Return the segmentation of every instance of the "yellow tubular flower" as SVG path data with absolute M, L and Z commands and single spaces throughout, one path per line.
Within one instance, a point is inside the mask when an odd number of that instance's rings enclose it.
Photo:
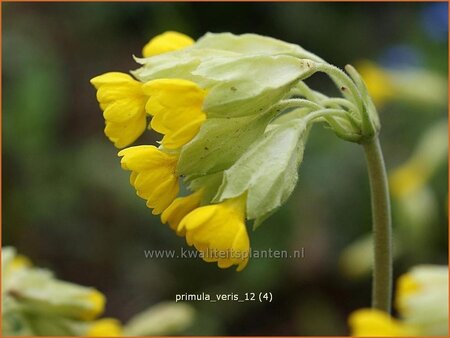
M 195 42 L 190 37 L 181 33 L 176 32 L 172 31 L 168 31 L 164 33 L 159 35 L 158 35 L 150 40 L 144 47 L 142 53 L 144 57 L 148 57 L 160 54 L 167 52 L 173 51 L 187 47 L 193 44 Z
M 147 99 L 142 90 L 142 83 L 133 79 L 130 75 L 123 73 L 115 72 L 111 72 L 95 77 L 90 81 L 97 90 L 97 99 L 100 104 L 106 122 L 105 133 L 110 140 L 118 148 L 122 148 L 132 143 L 142 134 L 146 127 L 146 121 L 145 104 Z
M 122 157 L 121 164 L 123 169 L 132 171 L 130 182 L 135 188 L 139 197 L 144 198 L 147 202 L 147 206 L 152 209 L 152 214 L 157 215 L 164 211 L 173 201 L 178 193 L 179 189 L 178 178 L 175 173 L 177 161 L 177 156 L 165 153 L 161 151 L 154 146 L 148 146 L 143 145 L 128 148 L 120 151 L 118 155 Z
M 185 235 L 185 229 L 178 229 L 178 225 L 185 216 L 199 206 L 201 201 L 202 195 L 202 191 L 200 190 L 187 196 L 183 197 L 176 198 L 165 211 L 161 214 L 161 220 L 163 224 L 169 223 L 170 228 L 175 231 L 180 237 Z
M 99 320 L 94 321 L 87 331 L 87 336 L 92 337 L 114 337 L 122 335 L 122 328 L 121 324 L 118 320 L 111 318 L 104 318 Z
M 191 140 L 197 133 L 206 116 L 202 109 L 203 102 L 206 95 L 206 91 L 202 89 L 195 83 L 184 79 L 156 79 L 148 82 L 144 84 L 143 89 L 144 93 L 150 97 L 145 108 L 148 113 L 153 116 L 151 123 L 151 127 L 156 131 L 165 135 L 162 140 L 164 147 L 168 149 L 176 149 L 182 146 Z
M 382 311 L 373 309 L 363 309 L 353 312 L 349 318 L 349 324 L 351 328 L 351 335 L 361 337 L 384 337 L 407 336 L 412 336 L 417 335 L 415 328 L 411 326 L 403 324 L 399 321 L 390 317 L 389 315 Z
M 196 246 L 194 247 L 202 253 L 202 258 L 207 262 L 217 262 L 220 268 L 227 268 L 233 265 L 238 265 L 237 271 L 244 269 L 248 262 L 249 249 L 249 240 L 245 224 L 245 207 L 246 202 L 245 197 L 241 197 L 230 199 L 218 204 L 211 205 L 200 207 L 191 212 L 181 220 L 177 231 L 181 232 L 185 231 L 187 244 Z

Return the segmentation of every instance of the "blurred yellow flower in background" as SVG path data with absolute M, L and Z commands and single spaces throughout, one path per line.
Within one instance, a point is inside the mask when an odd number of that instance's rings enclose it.
M 123 332 L 122 331 L 122 327 L 121 323 L 117 319 L 111 318 L 103 318 L 93 322 L 88 330 L 86 335 L 90 337 L 112 337 L 121 336 Z
M 373 62 L 366 60 L 364 60 L 359 62 L 356 66 L 356 68 L 360 73 L 374 102 L 377 107 L 382 105 L 392 97 L 394 96 L 394 89 L 392 81 L 388 73 L 378 66 Z
M 191 325 L 195 315 L 195 310 L 188 304 L 171 302 L 159 303 L 132 317 L 126 324 L 122 325 L 120 321 L 114 318 L 96 318 L 103 313 L 106 300 L 105 296 L 94 288 L 86 287 L 56 279 L 50 271 L 32 266 L 30 260 L 24 256 L 16 254 L 15 248 L 10 247 L 2 248 L 2 336 L 99 336 L 103 337 L 124 336 L 170 335 L 179 333 Z
M 2 303 L 3 333 L 7 335 L 46 335 L 50 332 L 58 333 L 55 335 L 83 335 L 84 324 L 96 318 L 103 312 L 105 304 L 105 296 L 95 289 L 74 284 L 56 279 L 50 271 L 32 266 L 29 259 L 21 255 L 17 255 L 13 247 L 2 248 Z M 49 330 L 45 333 L 41 330 Z
M 349 323 L 352 335 L 357 336 L 448 336 L 448 266 L 426 265 L 420 265 L 413 268 L 407 273 L 399 277 L 397 284 L 396 306 L 400 319 L 394 319 L 389 315 L 381 311 L 373 309 L 363 309 L 353 312 L 349 318 Z
M 438 74 L 427 69 L 414 67 L 402 68 L 386 68 L 368 60 L 362 60 L 356 63 L 356 68 L 360 73 L 376 106 L 379 108 L 391 101 L 401 101 L 416 104 L 428 105 L 427 108 L 434 107 L 439 107 L 444 108 L 447 103 L 447 91 L 448 85 L 446 79 Z
M 352 329 L 352 336 L 365 337 L 384 337 L 407 336 L 416 336 L 417 332 L 415 328 L 404 324 L 400 321 L 393 318 L 389 315 L 382 311 L 374 309 L 362 309 L 353 312 L 349 318 L 349 324 Z
M 406 198 L 422 189 L 436 171 L 445 161 L 447 157 L 448 142 L 447 121 L 439 121 L 427 129 L 421 138 L 412 155 L 405 163 L 390 172 L 389 179 L 391 191 L 394 197 L 401 199 Z

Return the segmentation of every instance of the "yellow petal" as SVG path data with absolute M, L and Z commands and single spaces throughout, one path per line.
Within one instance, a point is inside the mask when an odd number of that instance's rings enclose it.
M 205 121 L 206 117 L 204 114 L 199 116 L 174 132 L 172 133 L 168 133 L 163 137 L 162 142 L 163 146 L 168 149 L 176 149 L 188 143 L 198 132 L 202 124 Z
M 166 182 L 172 175 L 170 171 L 164 166 L 159 167 L 139 172 L 135 180 L 134 185 L 139 196 L 144 199 L 153 201 L 158 199 L 160 197 L 155 195 L 155 191 L 158 187 Z
M 187 214 L 199 206 L 202 196 L 202 191 L 201 190 L 184 197 L 180 197 L 175 199 L 170 205 L 167 209 L 165 209 L 161 216 L 161 220 L 163 224 L 169 223 L 170 228 L 175 231 L 179 235 L 184 235 L 185 233 L 184 229 L 179 231 L 177 229 L 180 222 Z
M 163 166 L 172 168 L 176 164 L 177 158 L 176 156 L 165 153 L 161 151 L 153 145 L 143 145 L 126 148 L 122 150 L 118 153 L 118 156 L 122 157 L 121 162 L 122 168 L 126 170 L 139 171 L 154 169 Z
M 89 328 L 88 333 L 87 331 L 87 336 L 92 337 L 114 337 L 122 335 L 122 327 L 121 322 L 117 320 L 112 318 L 102 318 L 102 319 L 94 321 Z
M 15 258 L 11 261 L 11 265 L 9 267 L 10 269 L 15 271 L 31 267 L 32 265 L 31 261 L 25 256 L 21 255 L 18 255 L 14 257 Z
M 131 82 L 120 84 L 106 84 L 99 87 L 97 91 L 96 97 L 99 103 L 107 107 L 108 104 L 124 99 L 132 99 L 137 100 L 145 98 L 142 91 L 142 84 L 134 80 Z M 145 105 L 145 100 L 142 104 Z
M 153 215 L 158 215 L 162 213 L 173 201 L 179 193 L 179 187 L 178 180 L 172 179 L 165 182 L 165 185 L 161 185 L 156 192 L 161 194 L 159 199 L 155 201 L 152 212 Z
M 394 170 L 389 176 L 389 181 L 392 194 L 397 197 L 400 198 L 407 196 L 422 187 L 428 179 L 428 174 L 424 168 L 418 163 L 414 162 L 409 162 Z
M 145 109 L 152 116 L 151 127 L 156 131 L 165 135 L 162 141 L 165 148 L 170 149 L 176 149 L 182 146 L 191 140 L 198 132 L 202 123 L 206 119 L 206 115 L 202 110 L 202 105 L 207 92 L 193 82 L 181 79 L 160 79 L 147 82 L 143 87 L 144 93 L 149 96 Z
M 106 121 L 120 123 L 124 123 L 134 118 L 139 115 L 144 121 L 146 117 L 144 107 L 145 103 L 141 100 L 137 99 L 121 99 L 111 104 L 107 105 L 104 111 L 103 115 Z
M 249 240 L 245 224 L 245 197 L 238 197 L 218 204 L 201 207 L 194 210 L 185 216 L 181 221 L 178 228 L 179 231 L 186 231 L 186 240 L 189 245 L 193 245 L 204 254 L 202 258 L 208 262 L 216 262 L 220 268 L 226 268 L 234 265 L 238 265 L 237 271 L 242 270 L 246 265 L 248 261 L 249 248 Z
M 129 74 L 118 72 L 109 72 L 95 77 L 90 80 L 91 84 L 97 89 L 106 84 L 121 84 L 128 83 L 134 81 L 135 81 Z
M 98 291 L 97 290 L 93 290 L 86 295 L 86 299 L 90 305 L 90 307 L 86 308 L 84 312 L 80 314 L 81 319 L 86 320 L 91 320 L 103 313 L 106 300 L 104 295 Z
M 391 80 L 386 72 L 375 64 L 369 61 L 364 61 L 359 63 L 356 68 L 357 68 L 361 75 L 374 102 L 377 106 L 381 106 L 383 104 L 394 95 L 394 87 Z
M 144 131 L 146 128 L 146 120 L 145 115 L 136 115 L 136 116 L 123 123 L 119 123 L 108 121 L 105 122 L 106 124 L 104 132 L 110 141 L 114 143 L 115 147 L 119 148 L 123 148 L 134 142 Z
M 448 336 L 448 266 L 430 265 L 419 265 L 412 268 L 408 273 L 404 274 L 398 279 L 395 303 L 397 309 L 400 315 L 405 322 L 412 323 L 419 328 L 423 335 L 432 336 Z
M 142 90 L 142 83 L 133 79 L 130 75 L 116 72 L 111 72 L 93 78 L 91 82 L 97 90 L 97 98 L 104 113 L 105 123 L 105 134 L 118 148 L 122 148 L 134 142 L 144 131 L 147 123 L 146 120 L 145 106 L 147 99 Z
M 402 274 L 397 281 L 397 293 L 399 297 L 399 293 L 402 297 L 407 297 L 419 291 L 420 289 L 420 285 L 417 280 L 415 280 L 411 274 Z
M 397 320 L 392 318 L 384 312 L 373 309 L 361 309 L 352 313 L 349 318 L 349 323 L 351 330 L 351 336 L 368 337 L 370 336 L 375 337 L 385 337 L 408 336 L 412 336 L 417 335 L 417 330 L 412 326 L 404 324 Z
M 135 146 L 120 151 L 118 155 L 122 157 L 121 164 L 123 169 L 132 171 L 130 178 L 130 183 L 134 186 L 139 197 L 144 198 L 147 202 L 147 206 L 152 209 L 152 213 L 156 215 L 162 213 L 173 201 L 176 197 L 179 191 L 178 177 L 175 172 L 177 161 L 177 155 L 168 154 L 161 151 L 153 146 Z
M 148 82 L 143 85 L 142 89 L 144 93 L 152 98 L 149 104 L 147 110 L 149 114 L 157 113 L 159 109 L 165 108 L 175 108 L 184 105 L 189 105 L 187 106 L 195 105 L 200 106 L 203 102 L 204 96 L 206 96 L 206 91 L 201 88 L 195 83 L 191 81 L 183 79 L 156 79 Z M 155 102 L 156 104 L 155 109 L 152 109 Z
M 168 31 L 151 39 L 144 47 L 142 53 L 144 57 L 148 57 L 180 49 L 187 47 L 193 44 L 194 42 L 190 37 L 181 33 L 170 31 Z

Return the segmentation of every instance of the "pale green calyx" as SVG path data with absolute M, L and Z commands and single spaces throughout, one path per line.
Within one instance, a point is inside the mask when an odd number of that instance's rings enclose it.
M 191 46 L 178 50 L 146 58 L 135 58 L 142 66 L 131 73 L 141 82 L 167 78 L 190 80 L 205 91 L 206 95 L 202 104 L 202 110 L 206 117 L 194 138 L 180 149 L 176 171 L 191 190 L 204 189 L 203 203 L 217 203 L 246 194 L 246 214 L 248 219 L 253 219 L 257 225 L 286 201 L 297 183 L 297 171 L 302 159 L 309 129 L 317 122 L 325 123 L 338 137 L 351 142 L 363 143 L 372 139 L 380 129 L 379 118 L 362 79 L 353 67 L 347 66 L 346 73 L 297 45 L 253 34 L 234 35 L 230 33 L 207 33 Z M 318 72 L 326 73 L 342 93 L 342 97 L 330 97 L 309 87 L 304 81 Z
M 243 154 L 230 168 L 225 171 L 222 183 L 214 200 L 218 202 L 247 193 L 247 218 L 252 219 L 262 219 L 285 202 L 294 189 L 298 178 L 297 170 L 303 158 L 303 152 L 307 134 L 305 121 L 301 118 L 276 125 L 268 131 Z

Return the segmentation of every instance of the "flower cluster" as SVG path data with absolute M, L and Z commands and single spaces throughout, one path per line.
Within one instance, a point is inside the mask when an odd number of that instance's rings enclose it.
M 143 50 L 143 58 L 135 58 L 142 66 L 130 75 L 116 72 L 103 74 L 92 79 L 106 123 L 105 134 L 117 148 L 126 148 L 119 152 L 122 168 L 131 172 L 130 183 L 155 215 L 161 215 L 161 220 L 201 252 L 234 251 L 236 256 L 202 258 L 224 268 L 237 264 L 237 270 L 242 270 L 247 264 L 250 247 L 245 220 L 253 220 L 256 227 L 286 201 L 296 185 L 297 175 L 309 129 L 316 122 L 326 122 L 339 137 L 354 142 L 361 142 L 372 137 L 378 132 L 379 124 L 375 108 L 359 75 L 351 66 L 347 67 L 350 77 L 342 71 L 296 45 L 252 34 L 236 36 L 228 33 L 207 34 L 195 42 L 190 38 L 177 32 L 166 32 L 150 40 Z M 317 72 L 326 72 L 342 91 L 344 98 L 330 98 L 309 88 L 303 80 Z M 158 146 L 151 145 L 130 146 L 147 129 L 151 129 L 161 136 Z

